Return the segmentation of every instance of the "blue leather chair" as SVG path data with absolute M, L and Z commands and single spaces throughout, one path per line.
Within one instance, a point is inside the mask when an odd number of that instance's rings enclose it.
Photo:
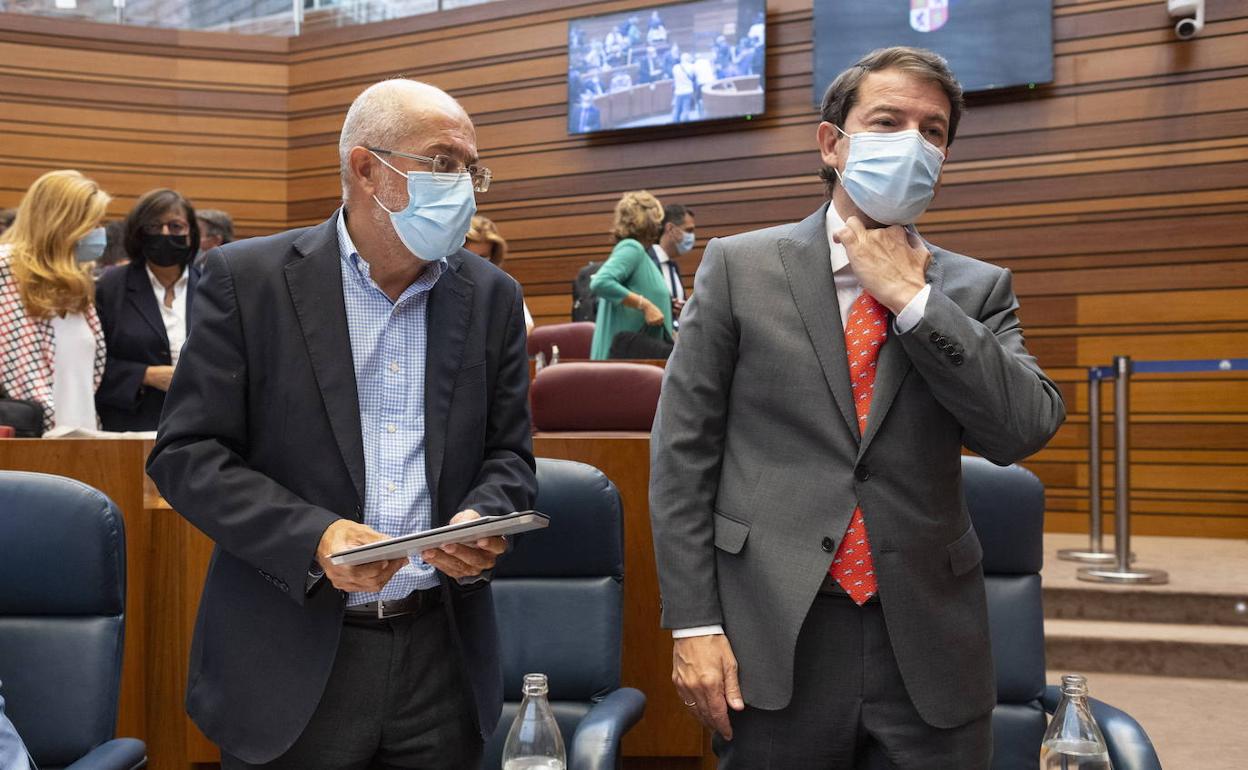
M 125 537 L 122 517 L 114 503 L 101 492 L 74 480 L 45 474 L 0 471 L 0 637 L 0 673 L 8 714 L 41 770 L 127 770 L 146 766 L 146 745 L 135 739 L 115 739 L 125 616 Z
M 963 484 L 969 511 L 984 551 L 983 561 L 999 702 L 993 712 L 994 770 L 1037 768 L 1040 747 L 1047 724 L 1046 712 L 1052 714 L 1060 697 L 1058 687 L 1045 685 L 1044 623 L 1040 574 L 1043 558 L 1044 486 L 1032 473 L 1016 465 L 1001 468 L 979 457 L 962 457 Z M 1160 763 L 1145 730 L 1130 715 L 1094 699 L 1089 699 L 1093 714 L 1106 738 L 1114 770 L 1160 770 Z M 1088 684 L 1095 693 L 1096 681 L 1093 676 Z
M 566 745 L 569 770 L 607 770 L 621 767 L 620 745 L 623 735 L 642 717 L 646 697 L 636 689 L 620 688 L 623 578 L 623 519 L 619 492 L 598 468 L 567 460 L 537 459 L 539 493 L 535 508 L 551 517 L 549 528 L 519 537 L 511 553 L 500 560 L 492 585 L 501 640 L 505 706 L 499 726 L 485 747 L 483 769 L 499 770 L 504 741 L 518 710 L 523 676 L 528 672 L 548 674 L 551 704 Z

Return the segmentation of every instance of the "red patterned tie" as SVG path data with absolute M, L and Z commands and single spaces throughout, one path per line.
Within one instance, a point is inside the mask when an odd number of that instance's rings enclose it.
M 880 349 L 887 337 L 887 309 L 864 291 L 852 304 L 846 326 L 846 343 L 852 392 L 854 399 L 860 436 L 865 434 L 877 371 L 877 361 Z M 850 523 L 833 559 L 830 574 L 859 606 L 876 594 L 877 585 L 864 518 L 860 507 L 855 507 Z

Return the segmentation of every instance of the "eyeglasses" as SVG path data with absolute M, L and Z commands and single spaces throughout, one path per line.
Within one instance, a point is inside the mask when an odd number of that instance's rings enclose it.
M 432 157 L 370 147 L 365 147 L 371 152 L 379 154 L 406 158 L 418 161 L 429 165 L 435 181 L 449 183 L 456 182 L 465 173 L 469 174 L 475 192 L 483 193 L 487 191 L 492 179 L 492 171 L 486 167 L 475 165 L 463 166 L 459 161 L 449 156 L 440 154 Z
M 190 231 L 189 223 L 184 220 L 177 219 L 164 222 L 154 222 L 143 225 L 141 229 L 146 235 L 158 235 L 162 233 L 167 226 L 169 235 L 180 236 L 188 235 Z

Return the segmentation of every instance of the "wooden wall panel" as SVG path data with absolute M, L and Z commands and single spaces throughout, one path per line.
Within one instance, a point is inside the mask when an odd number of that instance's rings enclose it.
M 30 183 L 42 173 L 55 168 L 75 168 L 96 179 L 114 198 L 108 216 L 120 219 L 143 192 L 160 186 L 178 189 L 199 207 L 230 210 L 242 235 L 262 234 L 287 226 L 287 164 L 288 41 L 284 39 L 130 28 L 0 13 L 0 207 L 15 206 Z
M 75 166 L 96 177 L 118 198 L 111 213 L 120 215 L 146 188 L 175 185 L 199 204 L 230 209 L 248 234 L 317 222 L 338 204 L 336 137 L 345 108 L 362 87 L 396 73 L 426 79 L 456 94 L 475 117 L 483 159 L 496 171 L 496 183 L 479 202 L 512 243 L 508 268 L 522 281 L 539 324 L 567 318 L 570 281 L 581 264 L 607 254 L 610 211 L 620 192 L 643 187 L 696 209 L 700 240 L 801 218 L 820 202 L 811 87 L 811 0 L 770 1 L 767 113 L 752 121 L 571 138 L 565 134 L 565 22 L 578 15 L 642 7 L 646 0 L 507 0 L 378 25 L 319 31 L 293 40 L 139 29 L 0 14 L 0 206 L 15 204 L 27 183 L 47 168 Z M 1032 349 L 1059 378 L 1072 410 L 1061 441 L 1086 419 L 1082 368 L 1121 353 L 1141 358 L 1243 355 L 1248 349 L 1248 17 L 1248 0 L 1212 0 L 1205 31 L 1193 41 L 1176 41 L 1163 5 L 1154 0 L 1060 1 L 1055 3 L 1055 83 L 1031 90 L 974 95 L 952 151 L 941 194 L 920 225 L 933 242 L 1012 268 Z M 1205 444 L 1248 427 L 1242 381 L 1214 376 L 1138 384 L 1138 440 L 1222 473 L 1248 473 L 1240 462 L 1206 463 Z M 1069 454 L 1035 458 L 1052 491 L 1055 527 L 1079 527 L 1082 462 Z M 1191 487 L 1190 512 L 1212 502 L 1228 533 L 1248 536 L 1248 494 L 1234 490 L 1214 501 L 1212 485 Z M 1188 532 L 1183 512 L 1142 515 L 1142 531 Z M 701 249 L 680 259 L 691 284 Z
M 1049 485 L 1052 529 L 1079 529 L 1086 509 L 1086 385 L 1082 368 L 1124 353 L 1140 359 L 1244 356 L 1248 344 L 1248 1 L 1212 0 L 1204 33 L 1190 42 L 1177 41 L 1163 4 L 1150 0 L 1097 1 L 1059 0 L 1055 4 L 1056 82 L 1038 89 L 972 96 L 939 196 L 920 227 L 937 244 L 1012 268 L 1032 349 L 1059 380 L 1070 402 L 1071 422 L 1032 464 Z M 585 261 L 605 257 L 611 207 L 622 191 L 643 187 L 696 209 L 700 240 L 801 218 L 818 204 L 810 58 L 811 2 L 799 0 L 770 1 L 767 114 L 749 123 L 643 130 L 596 137 L 569 137 L 565 134 L 563 23 L 586 12 L 586 4 L 500 3 L 494 13 L 478 8 L 472 17 L 446 17 L 446 29 L 396 23 L 369 36 L 307 37 L 292 43 L 291 67 L 292 221 L 314 222 L 333 208 L 337 193 L 332 147 L 338 119 L 353 93 L 378 77 L 400 70 L 447 87 L 476 115 L 482 156 L 496 172 L 496 184 L 478 203 L 511 241 L 509 268 L 524 285 L 539 324 L 567 320 L 570 280 Z M 1248 393 L 1241 375 L 1141 379 L 1134 387 L 1134 480 L 1140 531 L 1248 537 L 1248 488 L 1243 446 L 1248 442 Z M 690 278 L 699 262 L 700 249 L 680 260 Z M 640 7 L 640 2 L 594 3 L 594 10 Z

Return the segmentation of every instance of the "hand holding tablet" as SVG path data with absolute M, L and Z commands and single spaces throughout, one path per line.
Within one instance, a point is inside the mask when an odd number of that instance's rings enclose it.
M 412 554 L 439 548 L 445 545 L 471 543 L 484 538 L 514 534 L 547 527 L 550 517 L 535 511 L 524 511 L 498 516 L 485 516 L 408 535 L 382 540 L 331 554 L 331 562 L 336 565 L 355 565 L 384 560 L 408 557 Z

